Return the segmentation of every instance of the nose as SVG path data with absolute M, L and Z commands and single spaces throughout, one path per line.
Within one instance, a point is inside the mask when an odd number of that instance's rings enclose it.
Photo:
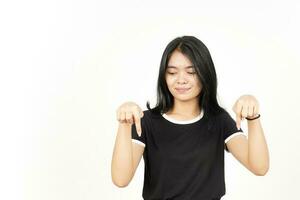
M 186 77 L 184 73 L 179 73 L 177 80 L 178 85 L 179 84 L 182 83 L 186 83 L 187 81 L 186 82 Z

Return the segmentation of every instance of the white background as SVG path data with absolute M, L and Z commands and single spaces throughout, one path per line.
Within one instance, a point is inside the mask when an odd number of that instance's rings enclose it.
M 209 1 L 165 1 L 161 2 L 149 1 L 111 1 L 111 3 L 98 1 L 31 1 L 8 1 L 0 3 L 0 135 L 0 199 L 52 200 L 141 199 L 142 193 L 144 164 L 142 160 L 134 178 L 127 188 L 118 188 L 111 183 L 110 168 L 113 147 L 117 129 L 116 108 L 125 101 L 136 101 L 144 111 L 147 99 L 154 106 L 156 98 L 155 93 L 159 65 L 163 50 L 168 43 L 177 36 L 194 35 L 204 42 L 209 49 L 215 65 L 218 77 L 218 97 L 221 105 L 233 115 L 232 106 L 240 95 L 252 93 L 260 102 L 261 120 L 269 148 L 270 156 L 270 169 L 266 176 L 259 177 L 252 174 L 229 154 L 225 154 L 226 194 L 222 199 L 229 200 L 266 200 L 298 199 L 300 182 L 299 157 L 300 131 L 298 126 L 299 112 L 300 38 L 299 19 L 300 3 L 289 1 L 251 1 L 247 3 L 239 1 L 226 1 L 220 3 Z M 247 123 L 243 121 L 242 128 L 247 132 Z

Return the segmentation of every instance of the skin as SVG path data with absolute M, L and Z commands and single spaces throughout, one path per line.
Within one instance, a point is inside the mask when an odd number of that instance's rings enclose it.
M 135 124 L 139 137 L 142 131 L 141 126 L 141 119 L 144 115 L 142 110 L 135 102 L 125 102 L 117 109 L 116 113 L 119 124 L 112 157 L 111 168 L 111 172 L 112 182 L 119 187 L 125 187 L 129 184 L 133 177 L 144 152 L 144 146 L 132 142 L 131 137 L 131 125 Z M 169 60 L 166 76 L 165 76 L 168 88 L 171 93 L 174 97 L 174 105 L 172 109 L 165 114 L 177 120 L 187 120 L 192 119 L 200 114 L 201 108 L 199 108 L 197 98 L 201 91 L 202 86 L 193 70 L 191 61 L 184 55 L 178 51 L 174 51 Z M 266 174 L 269 168 L 269 156 L 268 149 L 261 123 L 260 118 L 247 121 L 248 127 L 248 138 L 244 135 L 238 135 L 230 139 L 226 144 L 228 149 L 237 160 L 251 172 L 256 175 L 262 176 Z M 251 95 L 241 95 L 237 100 L 232 108 L 236 115 L 236 126 L 239 128 L 242 122 L 246 117 L 251 118 L 255 117 L 259 112 L 259 104 L 255 97 Z M 176 90 L 177 87 L 191 88 L 187 92 L 181 93 Z
M 144 150 L 143 146 L 132 142 L 131 133 L 131 128 L 133 121 L 137 129 L 139 136 L 141 133 L 141 125 L 140 120 L 144 115 L 140 107 L 136 103 L 132 102 L 125 102 L 116 110 L 117 119 L 119 122 L 112 158 L 111 167 L 111 174 L 112 182 L 118 187 L 125 187 L 129 184 L 133 177 L 143 154 Z
M 202 86 L 198 78 L 191 62 L 185 55 L 178 51 L 174 51 L 170 57 L 166 71 L 166 75 L 165 77 L 168 88 L 170 92 L 174 98 L 174 105 L 172 109 L 165 114 L 179 120 L 187 120 L 192 119 L 200 114 L 200 109 L 198 103 L 198 97 L 202 89 Z M 177 87 L 182 88 L 191 88 L 187 92 L 181 93 L 176 90 Z
M 260 118 L 253 120 L 247 120 L 248 130 L 248 139 L 243 135 L 238 135 L 227 142 L 226 144 L 229 150 L 238 161 L 242 164 L 248 169 L 256 175 L 261 176 L 265 175 L 269 169 L 269 153 L 268 148 L 261 123 Z M 259 104 L 256 98 L 252 95 L 243 95 L 239 97 L 232 108 L 236 115 L 236 124 L 239 129 L 241 122 L 247 117 L 249 118 L 253 118 L 259 114 Z

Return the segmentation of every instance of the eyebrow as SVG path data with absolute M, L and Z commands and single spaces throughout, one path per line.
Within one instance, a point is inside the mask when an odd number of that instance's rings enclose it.
M 170 65 L 168 65 L 167 68 L 178 68 L 178 67 Z M 185 68 L 187 69 L 188 68 L 194 68 L 194 66 L 186 66 Z

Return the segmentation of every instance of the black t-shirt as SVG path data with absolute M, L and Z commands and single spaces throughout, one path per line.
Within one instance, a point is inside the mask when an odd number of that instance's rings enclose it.
M 141 120 L 142 133 L 140 138 L 137 134 L 135 124 L 132 125 L 132 141 L 141 145 L 145 146 L 143 157 L 145 165 L 144 172 L 143 198 L 146 200 L 206 200 L 219 199 L 225 194 L 224 165 L 224 148 L 227 152 L 226 143 L 231 138 L 239 134 L 244 134 L 242 129 L 237 129 L 236 124 L 232 117 L 226 111 L 214 117 L 212 125 L 208 128 L 208 121 L 203 118 L 204 112 L 203 108 L 201 114 L 192 120 L 180 121 L 176 120 L 164 114 L 154 114 L 148 110 L 143 111 L 145 116 Z

